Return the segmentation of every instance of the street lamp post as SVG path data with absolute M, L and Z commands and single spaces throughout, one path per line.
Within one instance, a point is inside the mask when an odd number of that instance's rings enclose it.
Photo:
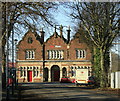
M 8 38 L 9 40 L 8 35 L 8 26 L 7 26 L 6 27 L 6 69 L 5 67 L 6 71 L 5 69 L 6 77 L 6 100 L 9 100 L 9 91 L 8 78 L 8 61 L 9 49 L 8 51 L 9 47 Z M 8 17 L 6 16 L 6 26 L 7 24 L 7 21 Z M 8 11 L 7 8 L 7 2 L 6 5 L 6 11 Z M 9 15 L 8 14 L 8 12 L 6 12 L 6 15 Z
M 16 44 L 17 46 L 17 41 L 19 40 L 16 39 L 14 40 L 15 44 L 15 65 L 16 63 L 17 55 L 17 47 Z M 15 66 L 15 89 L 17 85 L 16 82 L 17 84 L 16 72 L 16 65 Z
M 9 59 L 8 61 L 9 49 L 8 36 L 8 32 L 6 35 L 6 46 L 7 44 L 6 49 L 6 100 L 9 100 L 9 90 L 8 77 L 9 77 L 8 66 L 9 66 L 8 63 Z
M 15 71 L 14 58 L 14 28 L 12 31 L 12 69 L 11 73 L 12 71 L 11 77 L 12 75 L 12 94 L 14 94 L 14 89 L 15 77 Z

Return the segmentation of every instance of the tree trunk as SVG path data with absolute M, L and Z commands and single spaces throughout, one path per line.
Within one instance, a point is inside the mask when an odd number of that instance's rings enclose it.
M 6 74 L 5 70 L 6 64 L 6 60 L 5 49 L 5 45 L 2 41 L 2 87 L 4 88 L 6 85 L 6 75 L 5 72 Z
M 107 75 L 105 74 L 107 74 L 105 70 L 105 52 L 104 54 L 103 49 L 100 49 L 100 53 L 101 57 L 100 56 L 101 60 L 100 62 L 101 66 L 101 76 L 100 80 L 101 78 L 100 83 L 100 87 L 104 88 L 107 87 L 107 82 L 108 84 L 107 79 Z
M 96 87 L 100 87 L 100 80 L 101 74 L 100 61 L 100 50 L 96 47 L 94 47 L 94 61 L 93 65 L 95 65 L 93 67 L 95 75 L 94 73 L 95 78 L 96 86 Z

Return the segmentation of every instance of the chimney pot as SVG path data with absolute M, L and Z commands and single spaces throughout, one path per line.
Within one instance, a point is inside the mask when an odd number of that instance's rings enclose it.
M 54 37 L 57 38 L 56 26 L 55 24 L 55 26 L 54 29 L 55 27 Z

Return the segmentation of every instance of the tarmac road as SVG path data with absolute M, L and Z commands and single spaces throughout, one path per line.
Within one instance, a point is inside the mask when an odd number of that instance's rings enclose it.
M 27 84 L 22 84 L 21 86 L 20 97 L 19 95 L 20 101 L 98 101 L 96 100 L 101 101 L 120 101 L 120 98 L 116 95 L 107 94 L 103 94 L 103 92 L 101 91 L 99 91 L 89 87 L 76 87 L 74 84 L 70 83 L 35 83 L 29 84 L 31 83 L 25 83 Z

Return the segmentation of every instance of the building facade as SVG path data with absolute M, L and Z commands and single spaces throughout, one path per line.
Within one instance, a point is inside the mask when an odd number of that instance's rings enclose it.
M 70 38 L 70 30 L 67 30 L 67 39 L 64 38 L 61 30 L 60 33 L 57 33 L 56 30 L 55 31 L 52 36 L 50 36 L 44 43 L 44 33 L 45 32 L 41 31 L 40 35 L 37 34 L 31 31 L 28 31 L 24 36 L 17 46 L 17 67 L 18 71 L 17 72 L 17 76 L 18 82 L 49 82 L 60 81 L 60 79 L 64 76 L 71 77 L 69 78 L 74 78 L 75 75 L 74 70 L 78 68 L 84 68 L 89 69 L 89 77 L 91 74 L 92 69 L 91 58 L 91 52 L 89 48 L 85 43 L 81 42 L 78 34 L 75 34 L 74 38 L 71 41 Z

